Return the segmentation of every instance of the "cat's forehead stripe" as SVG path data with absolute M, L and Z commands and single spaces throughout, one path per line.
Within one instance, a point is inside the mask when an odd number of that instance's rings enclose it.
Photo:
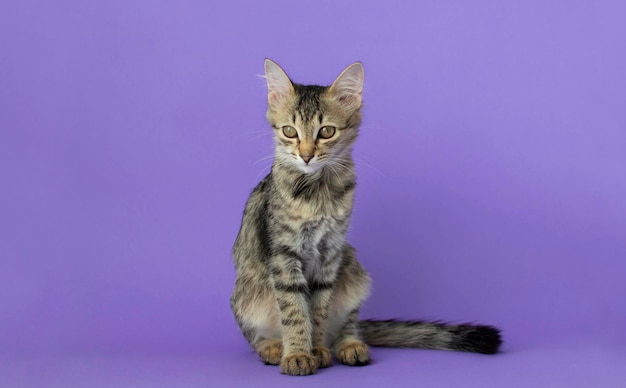
M 302 121 L 307 122 L 312 121 L 316 114 L 318 114 L 320 110 L 320 102 L 321 96 L 326 89 L 326 87 L 311 85 L 303 86 L 305 85 L 296 85 L 296 93 L 298 94 L 298 98 L 296 106 L 296 109 Z

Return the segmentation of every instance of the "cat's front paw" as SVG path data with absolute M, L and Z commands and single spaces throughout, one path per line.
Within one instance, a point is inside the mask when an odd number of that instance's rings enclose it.
M 300 375 L 301 376 L 315 374 L 318 368 L 318 363 L 317 358 L 311 355 L 303 353 L 297 353 L 295 354 L 285 355 L 282 359 L 280 363 L 281 372 L 284 374 L 296 376 Z
M 329 349 L 323 346 L 317 346 L 312 349 L 312 355 L 317 358 L 319 368 L 324 368 L 328 367 L 332 365 L 332 357 L 331 353 Z
M 367 345 L 362 342 L 358 341 L 352 341 L 350 342 L 344 343 L 337 347 L 337 357 L 339 361 L 343 364 L 351 366 L 362 366 L 367 365 L 371 362 L 370 353 Z

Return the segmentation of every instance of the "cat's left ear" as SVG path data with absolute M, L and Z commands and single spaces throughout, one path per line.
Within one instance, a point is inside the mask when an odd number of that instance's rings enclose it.
M 361 108 L 362 97 L 362 93 L 364 78 L 364 70 L 362 65 L 360 62 L 356 62 L 346 68 L 337 78 L 330 87 L 329 92 L 345 109 L 351 109 L 355 110 Z

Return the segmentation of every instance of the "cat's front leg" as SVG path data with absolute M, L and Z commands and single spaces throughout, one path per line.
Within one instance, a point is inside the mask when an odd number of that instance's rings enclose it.
M 338 271 L 342 260 L 341 254 L 335 249 L 328 248 L 319 253 L 324 254 L 324 259 L 317 273 L 309 284 L 311 303 L 311 311 L 313 327 L 312 337 L 313 353 L 317 358 L 321 368 L 331 366 L 332 362 L 332 356 L 330 351 L 326 345 L 329 316 L 330 307 L 337 278 Z
M 353 366 L 367 365 L 370 361 L 370 355 L 368 347 L 362 340 L 359 334 L 358 322 L 359 308 L 367 296 L 371 281 L 366 271 L 356 259 L 355 250 L 348 245 L 344 251 L 342 263 L 339 268 L 330 311 L 333 322 L 330 336 L 334 353 L 340 363 Z
M 332 356 L 330 351 L 326 346 L 325 341 L 329 315 L 329 308 L 332 296 L 333 282 L 311 282 L 310 286 L 311 304 L 311 311 L 313 327 L 312 338 L 313 354 L 317 359 L 319 367 L 323 368 L 331 366 L 332 362 Z
M 286 247 L 280 250 L 278 254 L 272 258 L 270 268 L 272 284 L 280 312 L 283 347 L 283 352 L 280 364 L 281 372 L 290 375 L 308 375 L 316 373 L 318 366 L 317 358 L 312 355 L 312 325 L 309 310 L 309 289 L 305 278 L 302 272 L 302 265 L 294 251 Z

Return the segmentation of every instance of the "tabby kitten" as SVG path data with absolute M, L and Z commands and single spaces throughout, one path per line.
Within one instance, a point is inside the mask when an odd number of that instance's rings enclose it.
M 479 325 L 450 325 L 440 323 L 358 320 L 359 309 L 368 294 L 371 279 L 356 258 L 354 249 L 345 239 L 353 204 L 355 188 L 354 164 L 351 155 L 361 119 L 361 101 L 364 73 L 361 63 L 355 63 L 346 68 L 329 87 L 295 84 L 277 64 L 268 59 L 264 62 L 268 89 L 268 105 L 267 118 L 275 132 L 275 157 L 271 171 L 254 189 L 246 205 L 241 227 L 233 248 L 237 277 L 231 305 L 237 321 L 245 337 L 266 364 L 280 365 L 282 373 L 290 375 L 309 375 L 332 364 L 332 353 L 342 364 L 358 366 L 370 363 L 370 353 L 367 345 L 457 350 L 491 354 L 497 352 L 501 341 L 498 328 Z

